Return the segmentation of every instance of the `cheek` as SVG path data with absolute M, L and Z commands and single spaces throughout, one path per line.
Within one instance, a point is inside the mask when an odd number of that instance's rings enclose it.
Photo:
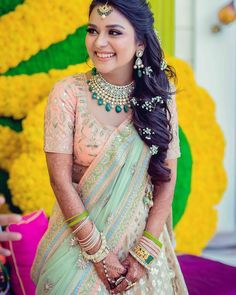
M 131 60 L 134 58 L 136 50 L 136 48 L 132 46 L 124 46 L 123 44 L 130 44 L 128 43 L 123 43 L 122 46 L 120 46 L 119 51 L 118 57 L 125 59 L 126 61 Z
M 121 59 L 122 57 L 126 59 L 126 60 L 129 59 L 129 60 L 134 58 L 136 50 L 136 45 L 132 37 L 127 37 L 119 41 L 121 42 L 117 42 L 116 46 L 118 55 L 119 55 Z

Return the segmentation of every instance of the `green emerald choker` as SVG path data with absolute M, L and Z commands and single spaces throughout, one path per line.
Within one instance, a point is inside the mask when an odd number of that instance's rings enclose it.
M 123 109 L 126 114 L 131 106 L 130 103 L 130 98 L 133 92 L 134 88 L 134 81 L 127 85 L 123 86 L 112 85 L 105 80 L 100 73 L 97 72 L 96 68 L 93 68 L 92 72 L 92 76 L 90 80 L 86 80 L 89 86 L 89 90 L 92 94 L 92 98 L 97 100 L 99 106 L 105 105 L 106 112 L 110 112 L 113 108 L 119 114 Z

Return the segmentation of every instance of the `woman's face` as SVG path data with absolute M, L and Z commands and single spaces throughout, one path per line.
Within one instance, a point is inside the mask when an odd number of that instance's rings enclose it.
M 135 52 L 140 47 L 136 41 L 135 32 L 133 27 L 129 21 L 117 10 L 113 8 L 113 11 L 103 20 L 97 11 L 97 7 L 95 7 L 90 16 L 87 35 L 86 38 L 86 45 L 89 55 L 98 71 L 104 74 L 111 73 L 127 74 L 132 72 L 133 68 Z

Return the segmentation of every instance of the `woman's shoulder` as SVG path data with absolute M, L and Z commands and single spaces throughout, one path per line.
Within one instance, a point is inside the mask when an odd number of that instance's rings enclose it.
M 87 96 L 85 95 L 88 90 L 87 80 L 90 76 L 85 73 L 75 73 L 77 74 L 69 75 L 60 79 L 56 82 L 55 83 L 51 90 L 49 94 L 48 101 L 51 103 L 56 101 L 56 104 L 59 100 L 63 105 L 70 105 L 75 107 L 77 105 L 79 97 L 83 97 Z
M 65 90 L 72 89 L 72 91 L 75 86 L 83 86 L 85 85 L 87 80 L 86 75 L 86 73 L 75 73 L 77 74 L 69 75 L 60 79 L 56 81 L 53 87 L 53 89 L 63 89 Z

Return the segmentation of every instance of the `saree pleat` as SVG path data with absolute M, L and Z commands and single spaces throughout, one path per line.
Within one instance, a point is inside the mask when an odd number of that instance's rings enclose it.
M 110 247 L 122 260 L 128 255 L 128 251 L 138 240 L 142 235 L 148 215 L 149 209 L 144 203 L 145 190 L 151 185 L 147 170 L 150 159 L 150 153 L 148 148 L 142 141 L 131 123 L 125 123 L 114 131 L 100 153 L 94 160 L 83 176 L 79 183 L 74 185 L 87 210 L 91 219 L 96 224 L 97 228 L 105 234 Z M 37 294 L 63 295 L 90 294 L 109 294 L 96 272 L 92 263 L 84 260 L 79 245 L 73 245 L 71 231 L 66 224 L 58 204 L 56 203 L 50 220 L 49 227 L 39 245 L 31 273 L 34 281 L 37 285 Z M 125 294 L 179 294 L 183 295 L 188 294 L 171 242 L 166 225 L 160 238 L 164 245 L 160 255 L 153 268 L 130 290 Z

